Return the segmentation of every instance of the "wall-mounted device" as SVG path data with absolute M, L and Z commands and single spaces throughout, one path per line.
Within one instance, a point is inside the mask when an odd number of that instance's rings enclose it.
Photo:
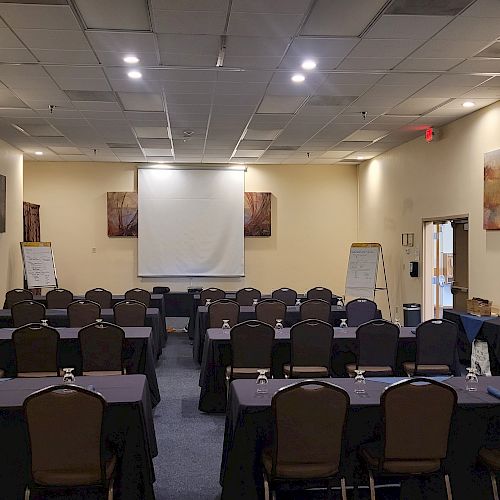
M 419 275 L 419 262 L 417 261 L 410 261 L 409 266 L 409 270 L 411 278 L 412 277 L 418 277 Z

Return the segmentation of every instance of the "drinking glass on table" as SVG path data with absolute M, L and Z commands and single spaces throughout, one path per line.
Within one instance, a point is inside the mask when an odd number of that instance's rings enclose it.
M 223 320 L 222 329 L 226 330 L 229 329 L 230 329 L 229 319 L 223 319 L 222 322 Z
M 256 380 L 257 387 L 256 392 L 258 394 L 267 394 L 268 392 L 267 386 L 268 382 L 268 380 L 265 369 L 259 369 L 258 372 L 258 376 Z
M 298 306 L 302 305 L 301 304 L 301 301 L 299 297 L 298 299 L 297 297 L 295 305 Z
M 336 305 L 338 306 L 342 306 L 344 305 L 342 300 L 343 299 L 339 298 L 338 297 Z
M 211 303 L 211 299 L 207 298 L 205 302 L 205 306 L 206 306 L 208 307 Z
M 48 324 L 48 320 L 46 319 L 42 319 L 41 322 L 42 326 L 49 326 Z
M 252 305 L 255 307 L 258 303 L 258 299 L 256 298 L 254 298 L 252 302 Z
M 74 384 L 75 382 L 75 377 L 73 373 L 74 369 L 75 368 L 63 368 L 63 374 L 64 372 L 63 379 L 63 383 L 66 384 Z
M 354 386 L 354 392 L 357 394 L 365 394 L 366 392 L 366 380 L 364 376 L 365 370 L 356 369 L 355 371 Z
M 472 392 L 477 391 L 477 389 L 479 382 L 477 372 L 474 366 L 473 367 L 467 368 L 467 373 L 468 372 L 465 378 L 465 386 L 466 390 Z
M 275 329 L 282 329 L 283 327 L 283 319 L 276 319 Z
M 340 327 L 343 328 L 347 328 L 348 324 L 347 326 L 347 318 L 342 318 L 340 321 Z

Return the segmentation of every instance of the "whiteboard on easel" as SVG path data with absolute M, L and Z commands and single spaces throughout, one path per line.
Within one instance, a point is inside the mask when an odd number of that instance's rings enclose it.
M 348 266 L 346 280 L 346 285 L 345 296 L 374 299 L 377 277 L 379 260 L 381 249 L 381 245 L 377 243 L 353 243 L 351 246 Z
M 35 288 L 57 288 L 57 279 L 53 254 L 50 242 L 22 242 L 21 247 L 24 269 L 24 274 L 28 289 Z

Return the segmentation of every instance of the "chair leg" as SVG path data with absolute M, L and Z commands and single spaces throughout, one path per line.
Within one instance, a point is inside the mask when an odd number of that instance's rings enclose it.
M 269 482 L 265 473 L 263 473 L 264 489 L 264 500 L 270 500 L 270 487 Z
M 449 475 L 447 474 L 445 474 L 445 481 L 447 496 L 447 500 L 453 500 L 451 485 Z
M 370 495 L 370 500 L 376 500 L 375 489 L 375 485 L 372 471 L 370 469 L 369 472 L 369 477 Z
M 497 485 L 496 476 L 494 472 L 492 471 L 491 470 L 490 474 L 492 485 L 493 494 L 494 500 L 499 500 L 498 486 Z
M 26 500 L 30 500 L 31 494 L 29 487 L 26 487 L 25 492 L 24 499 Z
M 110 481 L 108 488 L 108 491 L 107 500 L 113 500 L 114 498 L 114 481 L 113 477 Z
M 347 500 L 347 498 L 346 483 L 345 478 L 342 477 L 341 480 L 341 490 L 342 500 Z

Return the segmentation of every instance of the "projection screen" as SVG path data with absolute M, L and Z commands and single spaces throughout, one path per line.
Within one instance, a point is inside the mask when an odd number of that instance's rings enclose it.
M 145 277 L 188 276 L 227 277 L 244 275 L 244 169 L 206 169 L 144 168 L 138 170 L 138 276 Z

